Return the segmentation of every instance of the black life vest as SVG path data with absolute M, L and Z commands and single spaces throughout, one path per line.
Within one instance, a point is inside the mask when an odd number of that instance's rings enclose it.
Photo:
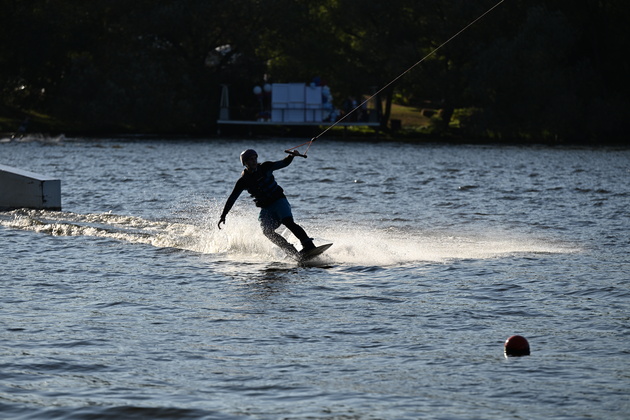
M 256 206 L 261 207 L 265 207 L 271 204 L 280 198 L 285 197 L 283 190 L 277 183 L 274 178 L 272 169 L 273 163 L 271 162 L 264 162 L 266 163 L 259 164 L 256 171 L 252 173 L 246 170 L 243 173 L 243 178 L 245 179 L 247 191 L 254 199 Z

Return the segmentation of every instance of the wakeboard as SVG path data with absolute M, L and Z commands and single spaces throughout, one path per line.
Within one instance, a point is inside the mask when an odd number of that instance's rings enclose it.
M 332 243 L 328 243 L 330 244 L 326 244 L 319 246 L 318 246 L 302 254 L 302 253 L 297 256 L 296 259 L 299 263 L 302 263 L 310 260 L 320 255 L 333 245 Z

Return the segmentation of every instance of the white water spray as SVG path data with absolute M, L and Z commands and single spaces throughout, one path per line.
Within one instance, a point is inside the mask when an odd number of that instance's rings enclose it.
M 78 214 L 66 212 L 52 212 L 36 210 L 21 210 L 0 214 L 0 226 L 58 236 L 82 236 L 106 238 L 134 244 L 147 244 L 161 248 L 170 248 L 210 255 L 222 260 L 261 262 L 290 260 L 262 234 L 254 209 L 243 210 L 239 207 L 232 212 L 224 229 L 216 229 L 216 206 L 209 206 L 201 217 L 190 220 L 162 220 L 154 221 L 136 217 L 108 213 L 94 214 Z M 518 254 L 559 253 L 579 252 L 578 247 L 546 239 L 535 238 L 501 231 L 481 234 L 457 234 L 446 232 L 414 231 L 404 233 L 390 229 L 378 229 L 359 226 L 337 226 L 333 224 L 326 227 L 304 226 L 317 244 L 333 242 L 333 246 L 320 259 L 323 263 L 351 265 L 390 266 L 418 263 L 441 263 L 455 260 L 499 258 Z M 297 246 L 297 240 L 287 231 L 277 230 Z

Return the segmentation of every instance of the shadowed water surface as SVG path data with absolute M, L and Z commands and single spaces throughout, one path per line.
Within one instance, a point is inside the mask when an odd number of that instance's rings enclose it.
M 322 139 L 311 148 L 309 155 L 275 174 L 290 199 L 296 219 L 318 243 L 334 242 L 332 249 L 308 266 L 298 266 L 262 237 L 251 200 L 243 193 L 221 232 L 215 228 L 224 202 L 240 173 L 238 153 L 253 146 L 262 160 L 283 158 L 282 150 L 304 140 L 193 140 L 41 139 L 0 144 L 0 163 L 61 178 L 64 212 L 21 210 L 0 213 L 2 291 L 0 298 L 0 408 L 3 418 L 143 418 L 274 419 L 278 418 L 383 419 L 628 418 L 630 385 L 628 333 L 629 267 L 630 150 L 622 148 L 581 148 L 415 145 L 392 143 L 349 143 Z M 504 340 L 515 333 L 529 338 L 532 356 L 506 359 L 501 351 Z

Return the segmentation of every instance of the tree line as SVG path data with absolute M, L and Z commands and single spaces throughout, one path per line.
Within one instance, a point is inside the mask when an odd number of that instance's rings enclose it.
M 349 95 L 370 93 L 388 83 L 494 5 L 498 0 L 469 1 L 465 0 L 133 0 L 86 1 L 82 0 L 0 0 L 0 114 L 33 113 L 47 116 L 64 124 L 99 131 L 174 133 L 214 133 L 222 84 L 230 85 L 231 105 L 256 106 L 251 87 L 266 82 L 306 82 L 318 77 L 327 81 L 339 102 Z M 480 138 L 579 141 L 607 141 L 623 138 L 630 99 L 629 64 L 625 56 L 630 49 L 630 3 L 624 0 L 506 0 L 486 16 L 429 57 L 383 92 L 383 122 L 386 126 L 391 102 L 420 107 L 429 100 L 442 110 L 434 122 L 434 132 Z M 459 126 L 450 124 L 456 118 Z

